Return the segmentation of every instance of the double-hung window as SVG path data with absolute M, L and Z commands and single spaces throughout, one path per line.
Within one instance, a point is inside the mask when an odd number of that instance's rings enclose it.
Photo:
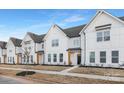
M 51 54 L 48 54 L 48 62 L 51 62 Z
M 103 33 L 101 32 L 97 32 L 97 42 L 103 41 Z
M 101 51 L 100 54 L 100 63 L 106 63 L 106 51 Z
M 90 63 L 95 63 L 95 52 L 90 52 Z
M 61 52 L 59 55 L 59 61 L 62 62 L 63 62 L 63 54 Z
M 53 41 L 52 39 L 52 47 L 56 47 L 59 46 L 59 40 L 58 39 L 54 39 Z
M 110 31 L 105 31 L 104 34 L 104 41 L 109 41 L 110 39 Z
M 57 62 L 57 54 L 53 54 L 53 62 Z
M 118 63 L 119 61 L 119 51 L 112 51 L 112 63 Z

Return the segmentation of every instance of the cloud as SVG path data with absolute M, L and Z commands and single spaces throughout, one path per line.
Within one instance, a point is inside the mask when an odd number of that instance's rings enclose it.
M 80 15 L 75 15 L 73 16 L 72 16 L 63 20 L 63 22 L 77 22 L 85 19 L 84 18 L 84 17 Z

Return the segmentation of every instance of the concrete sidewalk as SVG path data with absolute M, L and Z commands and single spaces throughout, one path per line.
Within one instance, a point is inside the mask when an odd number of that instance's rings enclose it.
M 106 80 L 113 81 L 124 82 L 124 77 L 116 77 L 104 76 L 98 75 L 84 74 L 72 73 L 66 72 L 62 71 L 64 72 L 60 71 L 62 72 L 52 71 L 50 71 L 40 70 L 28 69 L 30 71 L 34 71 L 38 73 L 45 74 L 52 74 L 56 75 L 54 74 L 59 75 L 63 75 L 68 76 L 79 77 L 86 78 L 95 79 Z M 27 69 L 17 68 L 10 68 L 0 67 L 0 69 L 14 70 L 24 71 L 28 70 Z

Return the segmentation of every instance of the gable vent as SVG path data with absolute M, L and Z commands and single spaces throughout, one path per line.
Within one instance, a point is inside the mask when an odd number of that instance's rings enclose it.
M 107 29 L 111 29 L 111 24 L 104 24 L 106 25 L 97 26 L 95 27 L 96 31 L 104 30 Z

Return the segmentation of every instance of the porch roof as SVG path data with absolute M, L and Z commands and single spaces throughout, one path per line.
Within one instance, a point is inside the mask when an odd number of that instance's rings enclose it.
M 72 50 L 81 50 L 81 48 L 68 48 L 67 51 Z

